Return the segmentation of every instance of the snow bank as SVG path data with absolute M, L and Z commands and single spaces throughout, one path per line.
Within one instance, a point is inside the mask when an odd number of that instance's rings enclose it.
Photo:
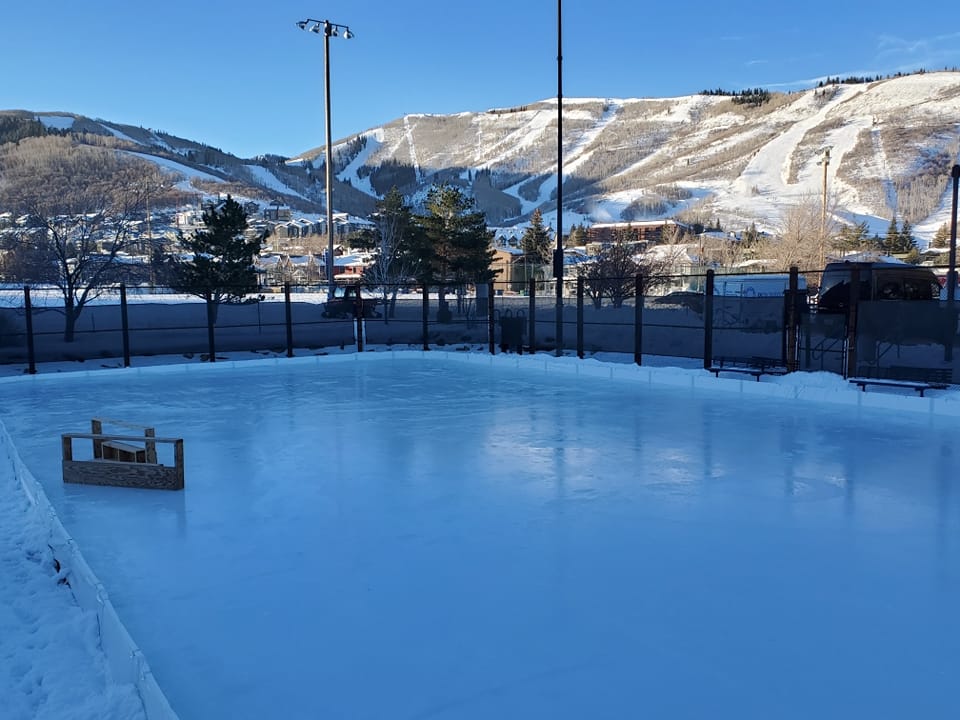
M 117 683 L 136 686 L 148 720 L 178 720 L 154 678 L 145 658 L 130 636 L 117 614 L 104 587 L 85 561 L 77 545 L 64 528 L 40 484 L 30 473 L 20 458 L 2 422 L 0 422 L 0 461 L 8 467 L 0 467 L 0 473 L 12 475 L 20 485 L 45 527 L 47 542 L 60 566 L 60 573 L 67 581 L 80 608 L 96 615 L 99 627 L 100 645 L 106 658 L 112 679 Z M 72 676 L 61 678 L 67 684 L 71 684 Z

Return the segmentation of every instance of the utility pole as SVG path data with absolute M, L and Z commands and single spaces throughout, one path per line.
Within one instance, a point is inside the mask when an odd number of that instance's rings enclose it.
M 828 168 L 830 160 L 830 146 L 823 149 L 823 158 L 821 162 L 823 167 L 822 186 L 822 200 L 820 230 L 819 245 L 819 258 L 820 268 L 824 268 L 825 252 L 825 247 L 827 203 L 827 182 Z
M 553 257 L 554 275 L 556 279 L 555 311 L 556 315 L 556 357 L 563 356 L 563 291 L 564 269 L 563 234 L 563 103 L 562 86 L 562 0 L 557 1 L 557 91 L 558 110 L 557 121 L 557 221 L 556 244 Z

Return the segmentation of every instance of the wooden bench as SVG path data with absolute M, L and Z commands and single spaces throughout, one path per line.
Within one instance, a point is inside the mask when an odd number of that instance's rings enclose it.
M 751 375 L 759 382 L 761 375 L 786 375 L 788 371 L 781 361 L 762 357 L 720 357 L 715 359 L 708 370 L 718 377 L 721 372 L 739 373 Z
M 952 369 L 942 369 L 915 368 L 900 366 L 894 366 L 887 369 L 889 377 L 858 377 L 850 378 L 849 382 L 857 386 L 863 391 L 870 385 L 877 386 L 911 389 L 919 393 L 920 397 L 924 397 L 925 391 L 932 389 L 941 390 L 948 389 L 952 381 Z

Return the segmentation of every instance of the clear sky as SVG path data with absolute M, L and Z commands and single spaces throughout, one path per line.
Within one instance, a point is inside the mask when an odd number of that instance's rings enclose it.
M 557 0 L 414 0 L 325 1 L 167 0 L 161 3 L 97 0 L 6 3 L 0 14 L 0 109 L 63 111 L 166 131 L 246 157 L 267 153 L 290 155 L 324 144 L 323 36 L 299 30 L 294 23 L 310 17 L 350 25 L 354 39 L 331 38 L 332 131 L 335 139 L 391 121 L 407 113 L 451 113 L 517 105 L 557 96 Z M 735 1 L 642 3 L 635 0 L 566 0 L 563 4 L 563 93 L 565 97 L 664 97 L 690 94 L 708 88 L 740 89 L 759 86 L 784 89 L 807 88 L 826 75 L 877 74 L 960 66 L 960 29 L 950 18 L 950 5 L 930 0 L 859 2 L 809 1 L 803 4 Z

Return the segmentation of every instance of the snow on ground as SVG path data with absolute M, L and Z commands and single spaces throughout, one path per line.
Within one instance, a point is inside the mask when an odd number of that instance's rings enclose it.
M 382 129 L 378 129 L 361 135 L 366 138 L 366 144 L 359 154 L 341 171 L 337 174 L 337 178 L 342 181 L 347 180 L 357 189 L 374 197 L 379 195 L 373 188 L 368 174 L 363 177 L 358 176 L 358 171 L 367 161 L 371 154 L 379 150 L 382 144 L 383 133 Z
M 40 115 L 36 117 L 45 127 L 56 130 L 63 130 L 70 129 L 73 125 L 75 121 L 75 118 L 68 116 L 46 115 Z
M 213 182 L 224 183 L 223 179 L 211 174 L 168 159 L 145 153 L 123 151 L 155 164 L 168 171 L 180 174 L 185 176 L 189 179 L 198 179 Z
M 49 520 L 28 499 L 16 478 L 7 470 L 13 463 L 7 443 L 0 441 L 0 717 L 8 720 L 137 720 L 145 715 L 135 687 L 112 681 L 100 644 L 97 615 L 81 610 L 58 568 L 49 545 Z
M 278 179 L 270 170 L 259 165 L 253 164 L 248 164 L 244 166 L 251 174 L 257 183 L 272 190 L 285 194 L 299 197 L 303 199 L 308 199 L 300 193 L 291 188 Z

